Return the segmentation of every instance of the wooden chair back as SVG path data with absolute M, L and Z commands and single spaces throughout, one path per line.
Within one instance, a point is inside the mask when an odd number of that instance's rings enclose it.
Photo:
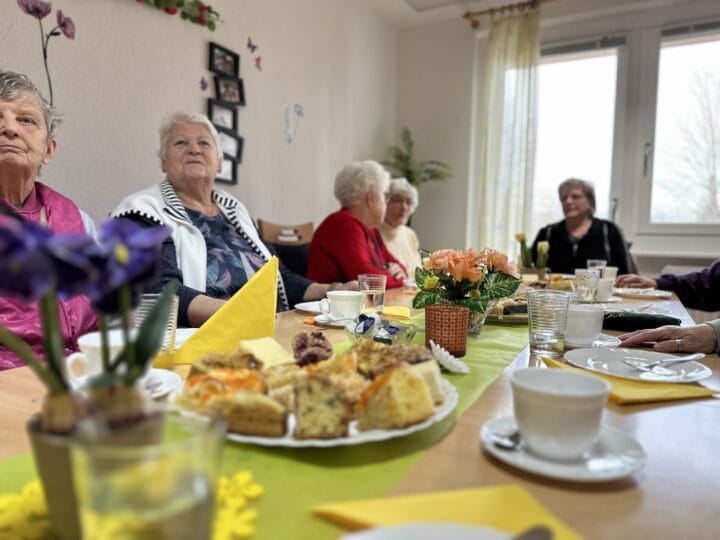
M 265 220 L 257 219 L 258 228 L 263 239 L 277 245 L 297 245 L 310 244 L 314 230 L 314 224 L 310 222 L 294 225 L 286 225 L 274 223 Z

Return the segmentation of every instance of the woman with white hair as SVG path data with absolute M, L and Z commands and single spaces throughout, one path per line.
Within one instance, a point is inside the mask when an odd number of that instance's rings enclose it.
M 149 292 L 159 292 L 169 280 L 178 280 L 179 324 L 183 326 L 199 326 L 213 314 L 274 255 L 273 249 L 262 241 L 253 221 L 243 204 L 226 192 L 214 188 L 214 179 L 221 169 L 222 154 L 217 130 L 203 114 L 179 112 L 169 117 L 160 126 L 160 155 L 162 171 L 166 174 L 165 180 L 126 198 L 112 211 L 112 216 L 129 218 L 147 225 L 166 225 L 172 230 L 171 236 L 163 246 L 160 278 L 149 288 Z M 278 310 L 288 309 L 297 302 L 322 298 L 331 286 L 314 282 L 290 271 L 281 262 L 278 286 Z M 334 288 L 357 288 L 357 284 L 333 284 Z
M 390 288 L 402 286 L 407 274 L 401 263 L 388 251 L 377 228 L 383 221 L 386 209 L 386 200 L 390 177 L 383 167 L 375 161 L 361 161 L 348 164 L 336 175 L 334 193 L 341 206 L 340 210 L 330 215 L 320 224 L 313 237 L 308 256 L 307 278 L 328 282 L 355 280 L 359 274 L 382 274 L 387 276 L 386 286 Z
M 418 203 L 418 190 L 404 178 L 397 178 L 390 181 L 388 202 L 384 220 L 380 227 L 380 231 L 387 248 L 405 267 L 412 275 L 416 267 L 421 266 L 422 262 L 419 252 L 420 247 L 417 234 L 406 224 L 417 207 Z

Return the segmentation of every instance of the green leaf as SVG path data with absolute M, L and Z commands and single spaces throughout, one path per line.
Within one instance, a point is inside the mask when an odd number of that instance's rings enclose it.
M 485 280 L 483 292 L 490 299 L 497 299 L 511 296 L 518 288 L 522 280 L 501 272 L 492 272 L 494 273 L 489 273 Z

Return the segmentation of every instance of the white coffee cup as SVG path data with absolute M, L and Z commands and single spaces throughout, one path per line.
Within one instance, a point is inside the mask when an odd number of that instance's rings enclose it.
M 601 335 L 604 313 L 604 309 L 600 306 L 577 304 L 571 304 L 568 309 L 568 313 L 565 334 L 565 340 L 566 344 L 575 345 L 591 345 Z
M 93 332 L 84 335 L 78 338 L 78 342 L 81 352 L 75 352 L 66 357 L 63 367 L 64 374 L 67 380 L 74 386 L 80 386 L 85 383 L 88 378 L 102 373 L 102 349 L 101 332 Z M 108 337 L 110 349 L 110 359 L 115 358 L 122 348 L 124 343 L 123 337 L 123 333 L 121 329 L 116 329 L 108 331 Z M 79 374 L 78 372 L 78 366 L 82 366 Z
M 610 299 L 612 295 L 614 286 L 615 278 L 608 277 L 604 277 L 599 279 L 596 294 L 596 300 L 600 302 L 606 301 Z
M 351 291 L 341 290 L 339 291 L 331 291 L 327 293 L 327 297 L 320 301 L 321 312 L 334 321 L 355 319 L 363 310 L 363 300 L 364 294 L 360 291 Z
M 612 278 L 613 280 L 617 277 L 618 267 L 614 266 L 606 266 L 603 268 L 602 277 L 605 278 Z
M 598 437 L 603 409 L 610 390 L 610 384 L 601 378 L 586 374 L 547 368 L 525 368 L 514 371 L 510 379 L 513 396 L 514 413 L 519 432 L 530 451 L 544 458 L 562 461 L 579 459 L 594 444 Z

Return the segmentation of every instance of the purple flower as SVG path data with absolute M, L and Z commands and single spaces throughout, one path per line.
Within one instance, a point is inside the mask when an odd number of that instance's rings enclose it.
M 69 17 L 64 17 L 62 10 L 57 10 L 57 24 L 59 28 L 65 36 L 71 39 L 75 39 L 75 26 L 73 20 Z
M 171 234 L 167 227 L 155 227 L 147 228 L 125 219 L 110 219 L 102 223 L 100 230 L 100 243 L 107 256 L 101 277 L 94 291 L 90 293 L 94 305 L 104 313 L 117 313 L 119 309 L 119 289 L 125 285 L 130 285 L 133 294 L 132 305 L 136 304 L 142 291 L 143 284 L 155 276 L 159 266 L 160 253 L 163 241 Z
M 49 2 L 45 2 L 40 0 L 17 0 L 18 5 L 25 13 L 38 19 L 42 19 L 50 13 L 53 5 Z
M 66 234 L 54 235 L 46 228 L 30 222 L 9 220 L 4 220 L 0 229 L 0 292 L 27 300 L 35 300 L 46 294 L 51 287 L 55 287 L 60 298 L 68 298 L 83 292 L 97 277 L 99 273 L 89 260 L 86 251 L 94 246 L 92 239 L 86 235 L 74 234 Z
M 0 293 L 21 298 L 28 301 L 37 299 L 48 291 L 53 283 L 52 267 L 49 259 L 40 247 L 50 235 L 49 231 L 26 222 L 21 222 L 7 219 L 3 221 L 0 227 Z

